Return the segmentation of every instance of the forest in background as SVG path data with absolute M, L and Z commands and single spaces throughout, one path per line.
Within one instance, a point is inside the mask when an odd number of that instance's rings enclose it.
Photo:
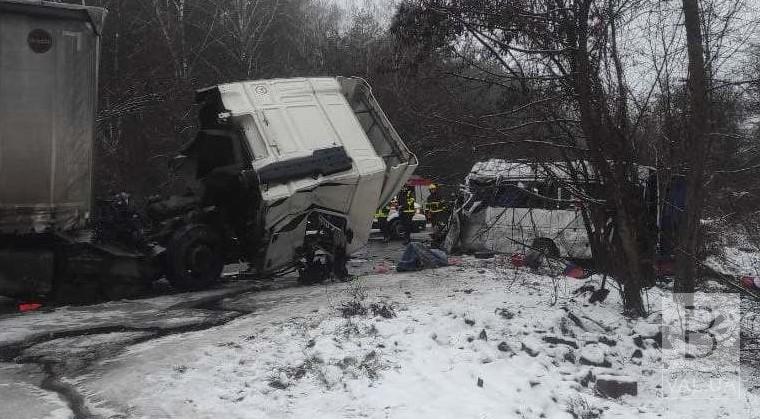
M 497 53 L 487 53 L 471 38 L 458 38 L 455 44 L 443 42 L 457 31 L 444 14 L 428 13 L 422 20 L 415 17 L 414 2 L 386 2 L 402 7 L 394 12 L 379 9 L 383 2 L 335 2 L 324 0 L 90 0 L 86 4 L 106 7 L 109 11 L 102 39 L 98 124 L 99 195 L 126 191 L 139 196 L 156 192 L 156 185 L 165 184 L 167 162 L 181 146 L 195 135 L 196 124 L 195 90 L 217 84 L 241 80 L 306 76 L 357 76 L 367 79 L 394 125 L 422 161 L 419 172 L 444 184 L 457 185 L 475 161 L 490 157 L 519 158 L 559 158 L 556 148 L 542 142 L 554 143 L 567 132 L 537 119 L 536 108 L 524 107 L 547 94 L 546 88 L 528 77 L 511 77 Z M 715 96 L 727 134 L 720 147 L 724 159 L 747 154 L 742 147 L 748 136 L 756 138 L 757 82 L 737 86 L 727 83 Z M 647 113 L 641 113 L 655 136 L 645 135 L 653 143 L 667 136 L 673 143 L 683 121 L 657 119 L 685 105 L 684 82 L 676 75 L 654 93 Z M 748 42 L 744 48 L 753 51 L 746 73 L 750 76 L 760 68 L 760 52 Z M 549 102 L 556 110 L 568 105 L 559 97 Z
M 657 169 L 665 191 L 674 179 L 683 179 L 685 208 L 676 238 L 677 290 L 692 290 L 703 241 L 702 219 L 755 213 L 760 201 L 760 142 L 758 136 L 760 49 L 757 44 L 758 14 L 750 0 L 687 0 L 668 2 L 641 0 L 408 0 L 392 3 L 395 11 L 377 10 L 379 2 L 367 2 L 346 8 L 324 0 L 94 0 L 86 4 L 104 6 L 110 11 L 103 34 L 96 165 L 99 196 L 125 191 L 139 198 L 168 191 L 167 161 L 195 134 L 197 110 L 193 103 L 195 89 L 232 81 L 283 77 L 337 75 L 365 77 L 394 125 L 421 162 L 418 173 L 455 188 L 475 161 L 489 158 L 584 161 L 604 185 L 599 196 L 581 198 L 596 260 L 610 262 L 609 270 L 623 286 L 629 310 L 641 313 L 640 291 L 651 279 L 655 245 L 641 202 L 635 174 L 641 164 Z
M 463 121 L 496 112 L 527 100 L 519 86 L 497 86 L 467 75 L 466 64 L 443 55 L 423 57 L 415 52 L 417 48 L 404 43 L 389 29 L 392 12 L 377 9 L 378 1 L 346 8 L 327 0 L 94 0 L 86 4 L 106 7 L 108 11 L 101 47 L 97 151 L 97 194 L 102 197 L 125 191 L 138 198 L 168 192 L 167 163 L 182 145 L 195 136 L 197 107 L 194 103 L 195 90 L 221 83 L 244 80 L 308 76 L 358 76 L 368 80 L 385 111 L 406 142 L 419 156 L 421 163 L 418 173 L 431 177 L 441 184 L 456 186 L 475 161 L 493 155 L 493 150 L 477 146 L 492 142 L 490 136 L 481 137 Z M 525 135 L 534 135 L 532 131 L 525 129 Z

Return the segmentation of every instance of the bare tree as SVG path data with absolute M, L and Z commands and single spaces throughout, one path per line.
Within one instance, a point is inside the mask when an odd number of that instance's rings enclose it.
M 690 112 L 688 133 L 689 145 L 685 159 L 687 164 L 685 213 L 680 225 L 676 272 L 676 280 L 673 291 L 684 293 L 693 293 L 695 288 L 696 266 L 695 262 L 700 242 L 700 226 L 704 204 L 705 192 L 703 185 L 705 178 L 705 171 L 709 148 L 707 134 L 710 115 L 703 41 L 698 0 L 682 0 L 688 51 L 688 83 Z
M 651 116 L 654 121 L 650 138 L 656 138 L 647 145 L 654 154 L 650 157 L 658 171 L 661 191 L 666 191 L 673 187 L 684 190 L 683 202 L 670 202 L 667 194 L 661 194 L 662 206 L 679 213 L 673 237 L 667 241 L 677 259 L 676 291 L 692 292 L 695 286 L 703 243 L 701 221 L 709 204 L 706 200 L 727 177 L 723 173 L 727 167 L 732 167 L 733 156 L 739 148 L 741 134 L 737 131 L 741 98 L 733 90 L 740 55 L 757 27 L 758 21 L 752 18 L 748 3 L 744 0 L 703 0 L 683 2 L 676 6 L 658 2 L 647 11 L 649 17 L 644 23 L 650 48 L 651 74 L 656 74 L 656 83 L 652 85 L 649 97 L 657 98 L 649 110 L 642 115 L 642 124 Z
M 222 10 L 221 15 L 222 29 L 217 39 L 216 45 L 227 53 L 234 63 L 238 71 L 238 77 L 249 79 L 256 75 L 267 33 L 275 20 L 281 5 L 281 0 L 225 0 L 221 6 Z
M 528 106 L 534 116 L 528 123 L 534 126 L 549 125 L 556 139 L 548 141 L 564 152 L 568 160 L 577 159 L 587 160 L 603 186 L 605 200 L 601 215 L 588 216 L 591 231 L 614 230 L 606 257 L 615 258 L 615 263 L 609 263 L 622 286 L 626 310 L 633 315 L 645 314 L 641 294 L 643 286 L 651 280 L 654 251 L 654 242 L 641 197 L 639 167 L 641 152 L 637 145 L 638 127 L 630 122 L 636 117 L 630 109 L 631 95 L 619 46 L 621 28 L 637 11 L 638 2 L 622 0 L 546 0 L 530 2 L 477 2 L 423 0 L 416 2 L 419 14 L 437 14 L 446 18 L 451 33 L 441 34 L 440 24 L 433 28 L 431 36 L 441 36 L 449 47 L 456 49 L 466 41 L 476 42 L 482 53 L 496 58 L 503 70 L 502 83 L 521 83 L 526 89 L 538 87 L 546 97 L 556 98 L 554 102 L 538 100 Z M 503 137 L 519 140 L 511 135 L 523 124 L 497 127 Z M 607 223 L 607 216 L 612 216 L 613 224 Z

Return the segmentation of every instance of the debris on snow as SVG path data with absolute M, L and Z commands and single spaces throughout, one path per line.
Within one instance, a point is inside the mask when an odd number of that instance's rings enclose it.
M 505 342 L 503 341 L 498 344 L 497 349 L 502 352 L 512 352 L 512 351 L 511 347 Z
M 373 315 L 382 317 L 386 319 L 389 319 L 397 316 L 395 310 L 391 305 L 384 303 L 372 303 L 370 306 Z
M 516 317 L 514 313 L 505 308 L 497 308 L 494 312 L 506 320 L 510 320 Z

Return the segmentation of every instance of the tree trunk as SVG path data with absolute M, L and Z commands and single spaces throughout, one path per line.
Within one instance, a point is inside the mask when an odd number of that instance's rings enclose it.
M 651 274 L 651 264 L 647 264 L 647 255 L 642 250 L 642 235 L 647 233 L 641 230 L 642 224 L 637 214 L 637 208 L 629 208 L 638 198 L 634 196 L 628 196 L 620 202 L 616 209 L 616 215 L 617 239 L 614 247 L 618 250 L 617 259 L 608 263 L 615 267 L 613 272 L 623 286 L 623 294 L 624 304 L 627 314 L 633 317 L 646 316 L 646 310 L 643 303 L 642 292 L 645 283 Z M 621 191 L 624 196 L 625 192 Z
M 606 101 L 597 71 L 590 61 L 588 49 L 588 19 L 591 1 L 580 2 L 578 10 L 578 25 L 575 29 L 578 43 L 573 56 L 572 65 L 572 85 L 578 105 L 582 129 L 588 141 L 591 161 L 605 184 L 608 199 L 613 205 L 616 234 L 612 241 L 610 251 L 603 253 L 615 259 L 604 261 L 612 269 L 617 281 L 621 283 L 625 310 L 630 315 L 636 317 L 646 315 L 641 294 L 646 273 L 642 265 L 642 254 L 638 233 L 637 195 L 629 191 L 626 186 L 630 182 L 623 167 L 623 162 L 633 161 L 633 151 L 625 137 L 626 133 L 611 126 L 611 106 Z
M 686 164 L 686 194 L 685 207 L 679 227 L 676 254 L 676 277 L 673 291 L 681 293 L 694 293 L 699 250 L 701 241 L 701 222 L 705 196 L 704 191 L 705 167 L 709 150 L 707 133 L 709 117 L 709 107 L 705 71 L 704 50 L 701 30 L 698 0 L 682 0 L 687 38 L 688 60 L 688 83 L 690 107 L 688 135 L 685 160 Z

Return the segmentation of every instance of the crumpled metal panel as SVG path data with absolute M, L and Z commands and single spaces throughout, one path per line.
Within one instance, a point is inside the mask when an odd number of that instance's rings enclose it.
M 101 22 L 94 26 L 89 8 L 82 8 L 82 13 L 69 13 L 78 6 L 61 6 L 45 2 L 36 3 L 0 0 L 3 6 L 23 4 L 23 10 L 9 9 L 0 14 L 0 233 L 39 231 L 47 229 L 66 230 L 84 227 L 92 206 L 92 156 L 96 106 L 98 39 L 97 28 Z M 61 15 L 49 14 L 60 7 L 67 12 Z M 102 18 L 104 13 L 94 13 Z

